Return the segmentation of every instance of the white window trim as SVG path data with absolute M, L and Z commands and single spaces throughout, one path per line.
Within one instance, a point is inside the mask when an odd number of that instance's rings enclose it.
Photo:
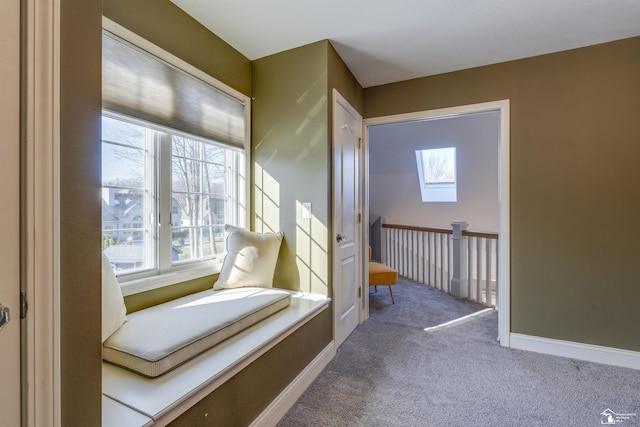
M 102 21 L 103 29 L 125 40 L 191 75 L 237 99 L 244 104 L 245 126 L 244 151 L 244 171 L 245 183 L 244 194 L 246 198 L 245 205 L 245 224 L 250 224 L 250 202 L 249 198 L 251 178 L 250 174 L 251 132 L 251 98 L 214 78 L 208 74 L 107 18 L 103 16 Z M 120 278 L 123 295 L 126 296 L 176 284 L 205 276 L 219 273 L 221 268 L 221 260 L 215 259 L 198 263 L 174 266 L 170 272 L 161 272 L 152 276 L 142 277 L 134 273 Z

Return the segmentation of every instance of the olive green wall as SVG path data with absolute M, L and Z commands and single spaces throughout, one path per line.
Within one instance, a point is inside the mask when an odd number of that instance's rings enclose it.
M 285 237 L 275 278 L 276 286 L 330 295 L 331 269 L 330 255 L 331 251 L 331 170 L 330 166 L 332 109 L 332 89 L 336 87 L 357 110 L 363 110 L 363 90 L 328 41 L 324 40 L 315 43 L 259 59 L 252 63 L 253 96 L 252 131 L 253 188 L 252 227 L 259 231 L 284 231 Z M 302 202 L 312 202 L 312 219 L 302 218 L 301 206 Z
M 101 182 L 100 171 L 101 53 L 101 0 L 61 0 L 60 5 L 60 211 L 59 253 L 60 257 L 60 316 L 61 422 L 63 426 L 98 426 L 101 421 L 101 272 L 100 250 L 101 208 L 99 195 Z
M 316 317 L 278 344 L 272 349 L 199 402 L 169 425 L 172 426 L 247 426 L 261 413 L 331 341 L 330 329 L 325 326 L 331 323 L 331 311 L 326 309 Z
M 266 57 L 252 62 L 252 91 L 252 167 L 252 228 L 258 231 L 283 231 L 285 235 L 274 280 L 276 286 L 328 295 L 330 279 L 328 275 L 329 191 L 328 137 L 327 40 Z M 303 219 L 300 205 L 304 202 L 312 202 L 312 219 Z
M 640 351 L 637 329 L 639 324 L 640 230 L 636 225 L 640 204 L 640 101 L 640 37 L 521 60 L 365 89 L 365 117 L 372 117 L 505 99 L 511 102 L 510 166 L 511 262 L 511 328 L 512 332 Z
M 103 0 L 103 15 L 203 71 L 244 94 L 249 96 L 251 86 L 250 61 L 227 43 L 211 32 L 168 0 Z
M 127 313 L 131 313 L 137 311 L 191 294 L 212 288 L 213 284 L 217 279 L 219 275 L 215 274 L 180 283 L 130 295 L 124 298 L 127 309 Z
M 362 87 L 353 75 L 335 49 L 329 42 L 328 47 L 328 83 L 330 90 L 335 88 L 352 106 L 352 107 L 362 115 L 364 112 L 364 92 Z M 330 117 L 332 117 L 332 102 L 330 102 Z

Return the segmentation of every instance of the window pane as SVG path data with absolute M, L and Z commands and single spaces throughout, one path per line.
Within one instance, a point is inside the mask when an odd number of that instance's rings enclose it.
M 154 210 L 153 196 L 154 180 L 149 162 L 152 162 L 154 132 L 142 126 L 103 116 L 102 167 L 102 249 L 118 274 L 155 267 L 155 247 L 151 222 Z
M 423 202 L 457 202 L 457 194 L 456 151 L 455 147 L 449 147 L 447 148 L 429 149 L 419 150 L 415 151 L 416 157 L 421 196 Z
M 424 177 L 425 184 L 455 183 L 456 172 L 455 171 L 455 150 L 454 146 L 449 148 L 433 149 L 422 150 L 422 154 Z
M 112 144 L 108 142 L 103 142 L 102 147 L 102 180 L 103 186 L 110 185 L 123 185 L 136 188 L 143 189 L 145 180 L 144 173 L 144 150 Z
M 173 135 L 172 142 L 172 212 L 180 212 L 172 215 L 172 244 L 172 263 L 214 258 L 224 253 L 223 231 L 225 222 L 235 224 L 236 220 L 225 213 L 225 199 L 229 191 L 226 187 L 227 173 L 226 161 L 229 150 L 210 143 Z
M 142 149 L 145 149 L 145 127 L 106 116 L 102 116 L 102 139 L 115 142 L 116 141 Z

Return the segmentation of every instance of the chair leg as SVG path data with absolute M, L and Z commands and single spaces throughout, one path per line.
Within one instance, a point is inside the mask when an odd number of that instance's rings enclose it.
M 374 286 L 374 290 L 377 294 L 377 286 Z
M 388 285 L 390 293 L 390 295 L 392 300 L 392 304 L 395 304 L 395 302 L 392 290 L 392 285 Z

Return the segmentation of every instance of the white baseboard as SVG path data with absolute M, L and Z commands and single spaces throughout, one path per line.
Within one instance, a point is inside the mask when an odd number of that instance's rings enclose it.
M 336 351 L 334 342 L 331 342 L 306 367 L 256 419 L 251 423 L 250 427 L 271 427 L 276 425 L 304 392 L 312 382 L 335 356 Z
M 577 359 L 592 362 L 605 364 L 640 370 L 640 352 L 588 344 L 531 336 L 522 334 L 512 333 L 510 336 L 510 347 L 517 349 Z

